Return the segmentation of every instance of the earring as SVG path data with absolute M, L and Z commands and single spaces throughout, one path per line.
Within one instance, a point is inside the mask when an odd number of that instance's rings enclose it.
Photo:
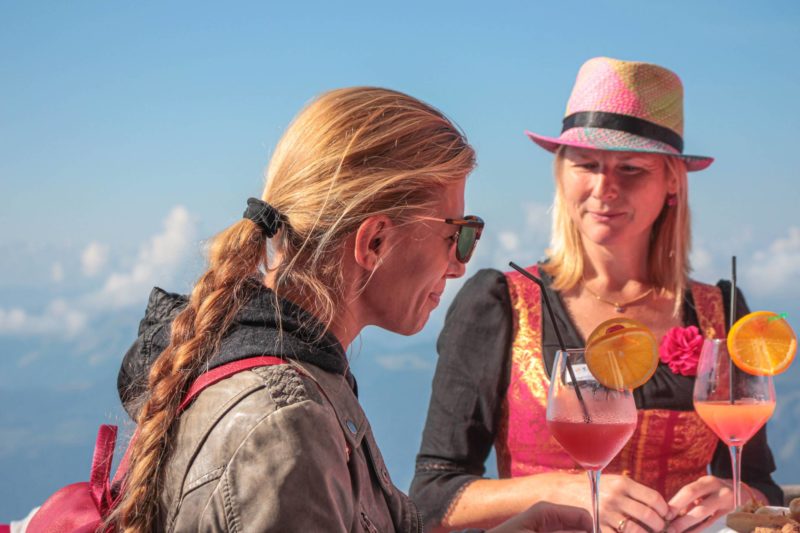
M 676 194 L 668 194 L 666 200 L 666 202 L 667 206 L 672 207 L 676 206 L 678 202 Z

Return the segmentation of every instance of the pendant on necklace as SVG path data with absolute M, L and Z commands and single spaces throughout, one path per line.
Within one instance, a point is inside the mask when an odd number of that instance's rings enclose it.
M 626 309 L 623 305 L 621 305 L 617 304 L 616 306 L 615 304 L 615 311 L 618 313 L 625 313 Z

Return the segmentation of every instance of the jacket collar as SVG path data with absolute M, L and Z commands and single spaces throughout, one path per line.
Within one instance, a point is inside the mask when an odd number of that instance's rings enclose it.
M 324 331 L 324 326 L 309 313 L 289 300 L 277 298 L 275 293 L 257 280 L 253 280 L 255 285 L 251 298 L 242 305 L 221 342 L 218 351 L 209 358 L 207 369 L 211 369 L 233 361 L 259 355 L 270 355 L 312 364 L 328 372 L 344 376 L 356 395 L 357 384 L 349 369 L 349 364 L 344 349 L 333 335 Z M 140 324 L 137 339 L 124 356 L 117 383 L 119 395 L 125 409 L 134 419 L 139 406 L 139 401 L 146 391 L 148 374 L 153 363 L 169 344 L 172 321 L 188 304 L 188 296 L 167 292 L 157 287 L 151 291 L 145 315 Z
M 219 350 L 208 360 L 210 368 L 243 358 L 259 355 L 271 355 L 310 363 L 332 373 L 347 375 L 349 366 L 344 349 L 335 337 L 324 330 L 324 326 L 309 313 L 289 300 L 278 298 L 272 290 L 259 283 L 252 298 L 243 304 L 221 342 Z

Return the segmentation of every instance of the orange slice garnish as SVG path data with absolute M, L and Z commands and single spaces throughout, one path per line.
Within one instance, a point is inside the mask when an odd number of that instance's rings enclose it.
M 785 318 L 772 312 L 764 311 L 757 311 L 748 314 L 738 320 L 731 329 L 727 338 L 728 351 L 732 360 L 737 367 L 750 374 L 764 376 L 773 376 L 781 373 L 789 367 L 795 356 L 797 348 L 797 341 L 795 333 Z
M 646 326 L 635 320 L 615 318 L 601 323 L 590 335 L 585 350 L 585 360 L 590 372 L 600 383 L 609 388 L 620 390 L 626 389 L 632 390 L 646 383 L 654 373 L 659 363 L 658 344 L 653 334 Z
M 607 334 L 622 328 L 631 328 L 635 327 L 640 328 L 647 328 L 642 323 L 635 320 L 623 317 L 618 318 L 614 318 L 604 321 L 591 332 L 586 342 L 586 346 L 592 344 L 595 339 L 602 335 Z

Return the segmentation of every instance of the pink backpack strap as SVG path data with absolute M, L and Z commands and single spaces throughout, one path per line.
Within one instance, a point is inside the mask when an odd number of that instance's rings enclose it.
M 258 367 L 288 364 L 287 360 L 272 356 L 256 356 L 235 361 L 222 365 L 202 374 L 193 382 L 178 409 L 178 414 L 186 409 L 203 390 L 212 385 L 242 371 Z M 138 428 L 137 428 L 116 471 L 112 485 L 115 485 L 123 480 L 128 471 L 132 446 L 138 436 Z M 109 426 L 114 428 L 114 437 L 116 434 L 116 426 Z M 110 449 L 113 455 L 113 441 Z M 107 471 L 105 479 L 109 479 Z M 94 464 L 92 477 L 94 478 Z M 109 470 L 111 462 L 109 458 Z M 298 372 L 301 371 L 295 367 Z
M 109 483 L 114 450 L 117 434 L 117 426 L 104 424 L 99 428 L 92 460 L 89 483 L 90 494 L 101 515 L 105 515 L 112 505 L 113 500 Z
M 194 381 L 180 405 L 178 412 L 185 410 L 200 393 L 206 388 L 224 379 L 242 371 L 263 366 L 271 366 L 287 364 L 287 360 L 272 356 L 257 356 L 231 362 L 220 366 L 202 374 Z
M 722 338 L 726 336 L 725 318 L 725 314 L 721 289 L 714 285 L 709 285 L 691 280 L 690 284 L 698 321 L 702 335 L 707 338 Z

